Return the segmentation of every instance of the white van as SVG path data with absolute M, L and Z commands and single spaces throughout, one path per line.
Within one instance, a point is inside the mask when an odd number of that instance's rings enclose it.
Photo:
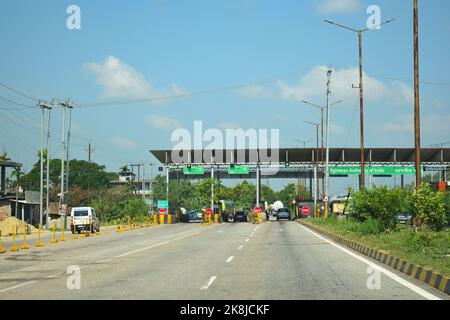
M 79 233 L 81 233 L 81 231 L 100 232 L 100 225 L 99 220 L 96 215 L 95 210 L 91 207 L 76 207 L 72 208 L 70 218 L 70 223 L 72 234 Z

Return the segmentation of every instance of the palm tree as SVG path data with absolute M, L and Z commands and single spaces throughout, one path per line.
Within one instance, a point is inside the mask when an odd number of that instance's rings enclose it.
M 121 172 L 126 173 L 130 171 L 128 167 L 128 165 L 125 165 L 120 168 Z
M 8 155 L 6 151 L 3 151 L 1 155 L 0 153 L 0 160 L 5 161 L 10 161 L 11 159 Z

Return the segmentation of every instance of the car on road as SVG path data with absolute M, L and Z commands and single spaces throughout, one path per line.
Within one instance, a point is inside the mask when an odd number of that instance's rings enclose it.
M 72 234 L 79 233 L 83 231 L 88 231 L 92 233 L 96 232 L 100 232 L 100 223 L 95 211 L 92 207 L 75 207 L 71 209 L 70 221 L 70 225 Z
M 399 214 L 396 216 L 397 220 L 400 224 L 408 224 L 408 225 L 412 224 L 412 215 L 408 213 L 402 213 L 404 214 Z
M 237 211 L 234 216 L 234 222 L 248 222 L 247 214 L 243 211 Z
M 282 220 L 282 219 L 290 221 L 291 219 L 291 213 L 289 209 L 285 208 L 282 208 L 278 210 L 277 213 L 276 218 L 277 216 L 277 221 Z

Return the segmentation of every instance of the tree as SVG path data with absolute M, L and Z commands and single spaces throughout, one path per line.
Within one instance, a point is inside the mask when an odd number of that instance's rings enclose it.
M 110 185 L 111 178 L 116 176 L 106 172 L 105 171 L 105 166 L 92 162 L 90 163 L 83 160 L 70 160 L 69 189 L 74 186 L 78 186 L 83 190 L 88 190 L 89 180 L 91 180 L 91 187 L 93 190 L 102 188 Z M 23 179 L 27 181 L 27 185 L 26 188 L 30 190 L 38 191 L 40 187 L 40 158 L 35 164 L 32 169 Z M 61 166 L 61 159 L 51 159 L 49 165 L 49 176 L 51 185 L 56 187 L 60 184 Z
M 1 155 L 0 153 L 0 160 L 5 161 L 10 161 L 11 159 L 8 155 L 6 151 L 3 151 Z
M 294 183 L 290 183 L 277 193 L 277 198 L 283 203 L 285 207 L 289 207 L 290 206 L 292 201 L 296 198 L 297 194 L 297 189 L 295 184 Z
M 441 192 L 434 192 L 429 184 L 424 183 L 417 190 L 413 196 L 413 204 L 417 218 L 421 220 L 424 224 L 430 228 L 435 231 L 441 231 L 445 229 L 448 223 L 446 214 L 445 201 L 445 194 Z

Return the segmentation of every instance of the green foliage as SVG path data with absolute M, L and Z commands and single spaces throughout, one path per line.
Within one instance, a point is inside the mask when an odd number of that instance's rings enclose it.
M 94 207 L 101 221 L 110 221 L 124 218 L 128 216 L 135 217 L 142 217 L 150 211 L 150 207 L 145 203 L 141 196 L 138 196 L 132 193 L 130 189 L 126 187 L 115 187 L 113 188 L 103 189 L 97 192 L 91 202 L 91 206 Z
M 416 213 L 416 217 L 422 220 L 424 224 L 430 228 L 435 231 L 440 231 L 445 229 L 448 223 L 446 214 L 445 201 L 445 194 L 440 192 L 434 192 L 429 184 L 422 184 L 415 193 L 413 197 L 413 205 Z
M 293 199 L 297 198 L 298 193 L 297 192 L 297 188 L 295 184 L 294 183 L 290 183 L 277 193 L 277 199 L 281 201 L 284 205 L 284 206 L 289 207 Z
M 91 189 L 94 190 L 109 186 L 111 180 L 116 179 L 118 175 L 105 172 L 105 166 L 92 162 L 90 163 L 83 160 L 70 160 L 69 165 L 70 172 L 69 173 L 69 187 L 78 186 L 83 190 L 88 190 L 89 181 L 91 184 Z M 25 186 L 27 190 L 31 190 L 38 191 L 40 184 L 40 159 L 35 164 L 30 172 L 21 178 L 20 183 Z M 51 159 L 49 165 L 49 173 L 50 181 L 53 186 L 59 185 L 60 181 L 61 167 L 61 163 L 60 159 Z M 44 164 L 44 168 L 46 168 L 46 162 Z M 44 162 L 47 159 L 44 156 Z
M 450 270 L 449 258 L 447 256 L 449 248 L 450 238 L 450 232 L 446 231 L 437 232 L 426 229 L 422 229 L 416 233 L 412 227 L 402 225 L 397 227 L 395 231 L 385 232 L 372 232 L 372 227 L 360 226 L 367 223 L 371 226 L 370 218 L 363 223 L 357 222 L 353 220 L 341 221 L 331 218 L 327 219 L 310 219 L 303 222 L 317 224 L 321 228 L 329 231 L 333 233 L 366 245 L 375 249 L 380 249 L 405 260 L 425 267 L 431 267 L 436 271 L 441 272 L 449 276 Z
M 353 211 L 351 215 L 352 218 L 359 222 L 364 222 L 370 218 L 381 222 L 385 229 L 394 229 L 398 221 L 396 217 L 399 213 L 406 213 L 410 212 L 411 204 L 411 197 L 409 192 L 399 189 L 389 189 L 385 186 L 371 188 L 369 189 L 364 189 L 358 192 L 352 193 L 352 201 L 351 203 Z

